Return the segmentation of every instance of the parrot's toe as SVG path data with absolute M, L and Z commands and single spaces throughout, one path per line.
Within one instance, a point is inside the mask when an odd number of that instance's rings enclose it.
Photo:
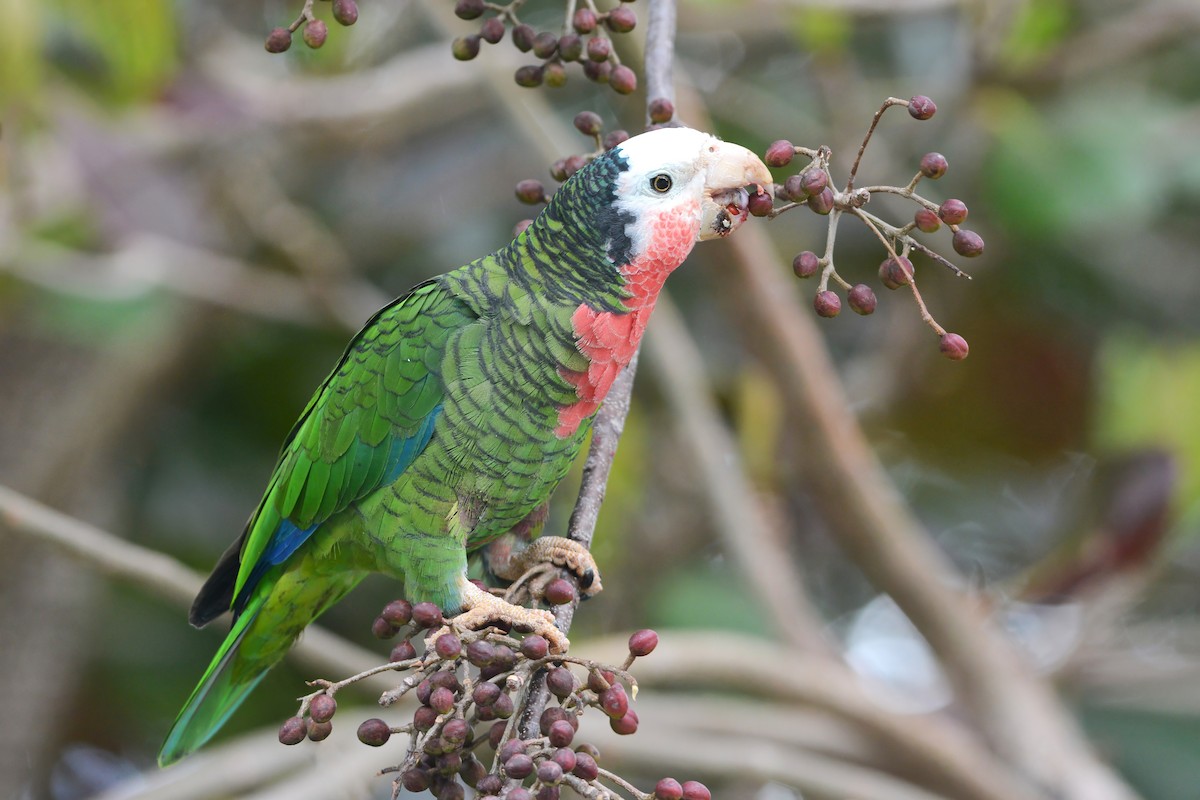
M 543 636 L 549 642 L 551 653 L 565 653 L 569 646 L 569 639 L 557 628 L 552 612 L 540 609 L 531 609 L 510 603 L 477 587 L 469 582 L 464 589 L 462 612 L 448 620 L 449 627 L 459 630 L 480 630 L 493 623 L 502 622 L 515 629 Z
M 603 588 L 598 567 L 591 553 L 581 544 L 565 537 L 543 536 L 533 541 L 521 554 L 522 563 L 527 567 L 531 567 L 538 563 L 549 563 L 567 570 L 577 577 L 582 596 L 586 598 L 598 594 Z

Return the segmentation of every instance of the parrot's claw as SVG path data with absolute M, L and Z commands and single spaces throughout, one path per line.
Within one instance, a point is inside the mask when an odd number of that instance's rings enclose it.
M 463 604 L 461 613 L 447 620 L 449 629 L 461 631 L 478 631 L 495 622 L 503 622 L 518 630 L 524 630 L 546 637 L 552 653 L 565 653 L 569 646 L 569 639 L 556 627 L 553 614 L 545 610 L 528 608 L 510 603 L 468 582 L 463 592 Z M 446 628 L 442 628 L 429 637 L 430 641 L 435 640 Z
M 497 576 L 514 582 L 529 570 L 541 564 L 550 564 L 567 570 L 577 577 L 582 597 L 591 597 L 603 590 L 598 568 L 592 554 L 581 544 L 565 537 L 543 536 L 532 541 L 523 549 L 512 555 L 503 572 L 497 572 Z

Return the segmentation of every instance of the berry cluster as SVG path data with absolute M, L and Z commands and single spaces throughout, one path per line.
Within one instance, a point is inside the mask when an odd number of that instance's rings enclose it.
M 397 774 L 393 791 L 431 792 L 440 800 L 462 800 L 467 784 L 478 797 L 513 800 L 557 800 L 564 785 L 583 796 L 622 798 L 614 786 L 638 800 L 710 800 L 710 792 L 701 783 L 663 778 L 651 794 L 641 792 L 620 777 L 600 767 L 598 748 L 575 740 L 580 716 L 591 709 L 605 715 L 616 734 L 635 734 L 639 717 L 629 706 L 638 686 L 628 671 L 636 658 L 650 654 L 658 644 L 658 634 L 644 629 L 629 637 L 629 655 L 619 668 L 563 654 L 550 654 L 548 641 L 536 633 L 518 638 L 498 628 L 457 632 L 447 626 L 437 605 L 396 600 L 386 605 L 371 627 L 375 637 L 387 639 L 405 632 L 390 654 L 389 663 L 336 683 L 316 680 L 317 691 L 303 698 L 297 715 L 282 723 L 278 740 L 289 745 L 326 739 L 332 731 L 336 691 L 381 671 L 409 671 L 400 684 L 380 697 L 385 708 L 412 691 L 420 704 L 409 722 L 395 726 L 380 718 L 367 719 L 356 731 L 361 743 L 376 747 L 386 745 L 394 734 L 408 734 L 408 744 L 403 761 L 382 771 Z M 543 684 L 554 701 L 541 712 L 536 730 L 522 731 L 517 720 L 532 688 Z M 560 579 L 567 591 L 551 582 L 546 589 L 547 600 L 569 602 L 575 597 L 569 582 Z M 423 655 L 418 656 L 414 640 L 426 636 Z
M 820 317 L 836 317 L 842 309 L 842 298 L 828 286 L 831 279 L 845 291 L 849 307 L 861 316 L 873 313 L 878 301 L 874 292 L 866 283 L 850 284 L 835 269 L 833 255 L 838 220 L 846 213 L 859 219 L 881 241 L 889 256 L 879 265 L 879 280 L 888 289 L 910 288 L 924 321 L 939 335 L 941 353 L 952 360 L 964 360 L 970 348 L 960 335 L 947 332 L 930 314 L 918 290 L 910 254 L 915 250 L 952 270 L 957 276 L 970 278 L 961 269 L 914 237 L 913 232 L 933 234 L 945 223 L 953 233 L 951 247 L 962 257 L 975 257 L 983 254 L 984 240 L 976 233 L 961 227 L 969 212 L 961 200 L 949 199 L 939 205 L 914 191 L 922 179 L 939 180 L 948 170 L 947 160 L 939 153 L 927 153 L 921 160 L 917 173 L 907 185 L 854 188 L 855 176 L 871 137 L 883 113 L 892 106 L 905 106 L 915 120 L 928 120 L 936 111 L 936 105 L 927 97 L 919 95 L 907 100 L 888 98 L 874 116 L 843 189 L 836 190 L 829 168 L 832 152 L 826 145 L 816 149 L 794 145 L 785 139 L 774 142 L 766 149 L 764 161 L 770 167 L 787 167 L 798 154 L 809 158 L 809 163 L 776 186 L 774 198 L 764 191 L 750 198 L 749 209 L 752 214 L 771 218 L 803 205 L 815 213 L 830 217 L 824 255 L 805 250 L 793 259 L 793 270 L 798 277 L 807 278 L 820 274 L 813 307 Z M 911 222 L 894 226 L 863 209 L 875 192 L 899 195 L 919 206 Z
M 502 40 L 507 29 L 511 27 L 511 41 L 520 52 L 533 54 L 541 63 L 519 67 L 514 76 L 515 83 L 525 87 L 547 86 L 559 87 L 567 83 L 567 63 L 580 63 L 585 77 L 597 83 L 606 84 L 619 94 L 632 94 L 637 88 L 637 73 L 621 63 L 609 35 L 631 32 L 637 24 L 637 16 L 633 9 L 623 4 L 603 12 L 598 10 L 593 0 L 584 0 L 582 6 L 576 7 L 577 0 L 567 0 L 566 21 L 560 34 L 547 31 L 538 31 L 518 18 L 517 13 L 527 0 L 511 0 L 506 5 L 480 0 L 457 0 L 454 13 L 463 20 L 476 20 L 491 12 L 483 21 L 478 32 L 455 39 L 452 44 L 453 55 L 460 60 L 472 60 L 478 55 L 483 43 L 496 44 Z
M 313 11 L 313 0 L 305 0 L 301 13 L 289 26 L 274 28 L 268 35 L 265 42 L 265 49 L 271 53 L 281 53 L 287 51 L 292 43 L 292 35 L 303 25 L 302 39 L 307 46 L 314 49 L 322 47 L 328 35 L 328 28 L 325 22 L 317 18 Z M 354 25 L 358 18 L 358 8 L 355 0 L 332 0 L 332 15 L 336 22 L 344 26 Z

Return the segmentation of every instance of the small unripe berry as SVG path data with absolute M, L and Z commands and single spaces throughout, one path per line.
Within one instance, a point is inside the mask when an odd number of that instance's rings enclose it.
M 967 207 L 961 200 L 953 199 L 948 199 L 941 204 L 938 211 L 939 218 L 946 223 L 952 225 L 956 225 L 962 223 L 968 217 L 968 211 Z
M 522 640 L 520 648 L 521 652 L 526 658 L 533 659 L 540 659 L 545 657 L 548 652 L 548 641 L 543 637 L 537 634 L 532 634 L 527 636 Z
M 564 773 L 573 772 L 576 768 L 578 759 L 575 753 L 568 746 L 561 746 L 556 750 L 552 756 L 552 760 L 560 766 Z
M 943 176 L 946 172 L 948 168 L 948 163 L 946 158 L 942 154 L 935 152 L 931 152 L 924 155 L 920 162 L 920 172 L 926 177 L 933 179 L 937 179 Z
M 307 733 L 306 726 L 306 721 L 300 717 L 290 717 L 281 726 L 278 733 L 278 740 L 285 745 L 293 745 L 298 744 L 303 741 Z
M 783 167 L 789 164 L 794 156 L 794 147 L 790 141 L 786 140 L 777 140 L 768 147 L 765 153 L 765 163 L 771 167 Z
M 630 134 L 626 131 L 621 129 L 610 131 L 610 132 L 604 136 L 602 144 L 605 150 L 612 149 L 630 138 Z
M 412 612 L 412 620 L 419 628 L 431 628 L 443 624 L 443 616 L 440 608 L 435 604 L 428 602 L 424 602 L 414 605 Z
M 749 195 L 748 202 L 748 210 L 753 216 L 762 217 L 769 215 L 774 207 L 773 199 L 769 192 L 765 191 L 761 193 L 753 193 Z
M 387 742 L 391 735 L 390 726 L 380 718 L 370 718 L 361 723 L 357 730 L 358 739 L 365 744 L 376 747 L 381 746 Z
M 619 719 L 628 712 L 628 698 L 624 689 L 619 683 L 600 693 L 599 700 L 601 708 L 606 715 L 613 719 Z
M 624 716 L 618 719 L 610 719 L 610 728 L 616 733 L 620 735 L 631 735 L 636 733 L 639 721 L 636 712 L 629 710 Z
M 807 203 L 808 207 L 814 212 L 820 215 L 828 215 L 832 210 L 834 206 L 834 195 L 831 189 L 827 187 L 819 193 L 808 198 Z
M 814 308 L 819 316 L 826 318 L 836 317 L 840 313 L 841 307 L 841 301 L 838 295 L 834 291 L 827 290 L 817 293 L 814 299 Z
M 560 699 L 564 699 L 571 694 L 575 687 L 574 677 L 570 670 L 564 667 L 557 667 L 548 673 L 546 680 L 546 686 L 554 695 Z
M 328 33 L 328 29 L 326 23 L 321 20 L 311 20 L 304 26 L 303 39 L 308 47 L 315 49 L 322 47 L 326 40 Z
M 820 259 L 813 251 L 802 251 L 793 259 L 793 270 L 796 276 L 800 278 L 808 278 L 814 275 L 820 268 Z
M 565 720 L 558 720 L 551 725 L 549 730 L 548 737 L 550 742 L 554 747 L 563 748 L 568 747 L 573 739 L 575 732 L 570 723 Z
M 965 359 L 969 352 L 968 344 L 964 338 L 957 334 L 953 333 L 946 333 L 940 339 L 939 348 L 942 354 L 949 359 L 957 361 Z
M 941 222 L 936 213 L 927 209 L 923 208 L 914 213 L 914 222 L 917 229 L 925 233 L 932 233 L 937 231 L 941 227 Z
M 559 88 L 565 85 L 567 81 L 567 73 L 565 67 L 557 60 L 552 60 L 544 65 L 544 82 L 546 86 L 553 88 Z
M 576 764 L 572 772 L 578 777 L 586 781 L 594 780 L 598 775 L 598 766 L 593 756 L 587 753 L 580 751 L 576 751 L 575 755 L 576 759 Z
M 682 785 L 676 779 L 667 777 L 659 780 L 655 787 L 654 794 L 655 800 L 681 800 L 683 793 Z
M 480 38 L 479 34 L 455 38 L 451 46 L 452 54 L 455 59 L 462 61 L 468 61 L 477 57 L 480 51 Z
M 576 594 L 574 586 L 568 581 L 562 578 L 556 578 L 549 583 L 545 588 L 544 593 L 544 597 L 547 603 L 551 605 L 560 605 L 572 602 L 575 598 Z
M 351 26 L 357 21 L 359 13 L 355 0 L 333 0 L 332 12 L 335 19 L 338 23 L 344 26 Z
M 485 9 L 485 4 L 484 0 L 458 0 L 453 11 L 460 19 L 469 20 L 477 18 L 483 14 Z
M 508 719 L 514 711 L 514 704 L 512 699 L 509 695 L 501 694 L 492 705 L 492 712 L 500 719 Z
M 532 27 L 524 23 L 514 26 L 512 33 L 512 40 L 517 49 L 523 52 L 527 52 L 532 48 L 536 33 Z
M 515 192 L 516 196 L 522 203 L 531 204 L 538 204 L 544 201 L 545 195 L 545 189 L 543 184 L 539 181 L 532 179 L 526 179 L 521 181 L 517 184 Z
M 929 120 L 936 112 L 936 105 L 929 97 L 922 95 L 916 95 L 909 100 L 908 107 L 908 111 L 913 118 L 920 120 Z
M 575 31 L 580 34 L 588 34 L 595 30 L 597 23 L 597 18 L 596 13 L 589 8 L 578 8 L 574 14 L 572 20 L 572 25 Z
M 800 177 L 801 188 L 805 196 L 812 196 L 817 195 L 824 191 L 828 185 L 827 173 L 823 169 L 812 168 L 802 173 Z
M 657 646 L 659 639 L 658 635 L 655 631 L 648 629 L 642 629 L 631 635 L 628 644 L 630 654 L 634 656 L 641 657 L 649 655 Z
M 621 33 L 626 33 L 632 31 L 635 27 L 637 23 L 637 17 L 633 9 L 627 7 L 619 6 L 609 11 L 606 21 L 607 26 L 614 32 Z
M 430 707 L 439 714 L 445 714 L 452 710 L 454 705 L 455 697 L 453 692 L 443 687 L 438 687 L 433 690 L 430 696 Z
M 914 267 L 907 257 L 900 256 L 897 260 L 890 257 L 882 262 L 879 268 L 879 277 L 886 287 L 893 290 L 909 284 L 911 277 L 914 273 Z
M 961 229 L 954 234 L 952 241 L 953 249 L 959 254 L 966 257 L 975 257 L 982 254 L 984 250 L 984 240 L 977 233 L 965 229 Z
M 675 111 L 674 105 L 668 98 L 654 98 L 649 104 L 648 109 L 648 113 L 651 123 L 660 124 L 668 122 L 674 117 Z
M 697 781 L 685 781 L 682 786 L 682 796 L 683 800 L 711 800 L 711 793 L 705 785 Z
M 575 117 L 573 123 L 576 129 L 582 134 L 592 136 L 597 135 L 602 131 L 603 127 L 602 119 L 597 113 L 590 111 L 581 111 Z
M 544 784 L 554 785 L 561 781 L 563 774 L 562 767 L 553 760 L 545 760 L 537 767 L 537 778 Z
M 558 48 L 558 39 L 554 34 L 547 32 L 541 32 L 535 36 L 532 48 L 533 53 L 538 57 L 544 59 L 549 58 L 554 55 Z
M 503 771 L 508 777 L 519 780 L 528 777 L 533 771 L 533 760 L 527 755 L 523 753 L 517 753 L 504 762 Z
M 265 48 L 268 53 L 282 53 L 289 49 L 291 44 L 292 38 L 291 33 L 287 28 L 277 27 L 270 32 L 265 42 Z
M 415 793 L 421 793 L 429 789 L 431 776 L 427 770 L 417 768 L 406 770 L 401 776 L 401 781 L 404 787 L 409 791 Z
M 503 38 L 506 28 L 502 20 L 498 17 L 491 17 L 482 24 L 480 31 L 480 35 L 483 41 L 493 44 L 500 42 Z
M 584 48 L 584 44 L 582 38 L 576 34 L 565 34 L 559 40 L 559 44 L 558 48 L 560 58 L 566 62 L 574 62 L 579 60 L 583 54 Z
M 438 637 L 434 643 L 434 649 L 438 656 L 443 659 L 451 659 L 456 658 L 462 653 L 462 648 L 461 641 L 458 636 L 452 633 L 446 633 Z
M 847 297 L 850 308 L 855 312 L 864 316 L 873 313 L 877 305 L 877 298 L 873 291 L 869 286 L 860 283 L 852 287 L 848 293 Z
M 593 61 L 599 62 L 607 60 L 611 54 L 612 49 L 611 42 L 608 38 L 600 36 L 593 36 L 587 41 L 586 50 L 588 58 Z
M 328 721 L 324 722 L 317 722 L 311 719 L 307 722 L 307 737 L 312 741 L 317 742 L 322 741 L 332 734 L 332 723 Z
M 309 709 L 310 718 L 317 722 L 327 722 L 333 717 L 336 711 L 337 704 L 334 698 L 326 694 L 316 695 L 310 702 Z
M 637 88 L 637 77 L 635 72 L 630 68 L 624 65 L 614 67 L 609 77 L 609 84 L 614 90 L 620 94 L 627 95 L 633 93 Z
M 526 65 L 517 69 L 514 75 L 515 82 L 520 86 L 528 88 L 536 87 L 542 84 L 544 77 L 544 72 L 542 66 L 532 65 Z

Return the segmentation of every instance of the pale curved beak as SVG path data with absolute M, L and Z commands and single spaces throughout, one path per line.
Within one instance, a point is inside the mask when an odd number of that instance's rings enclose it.
M 751 151 L 739 145 L 726 142 L 716 142 L 709 151 L 707 175 L 705 182 L 705 195 L 702 201 L 702 219 L 698 239 L 702 241 L 727 236 L 743 223 L 748 216 L 748 193 L 745 187 L 752 186 L 754 191 L 766 191 L 774 181 L 765 164 Z

